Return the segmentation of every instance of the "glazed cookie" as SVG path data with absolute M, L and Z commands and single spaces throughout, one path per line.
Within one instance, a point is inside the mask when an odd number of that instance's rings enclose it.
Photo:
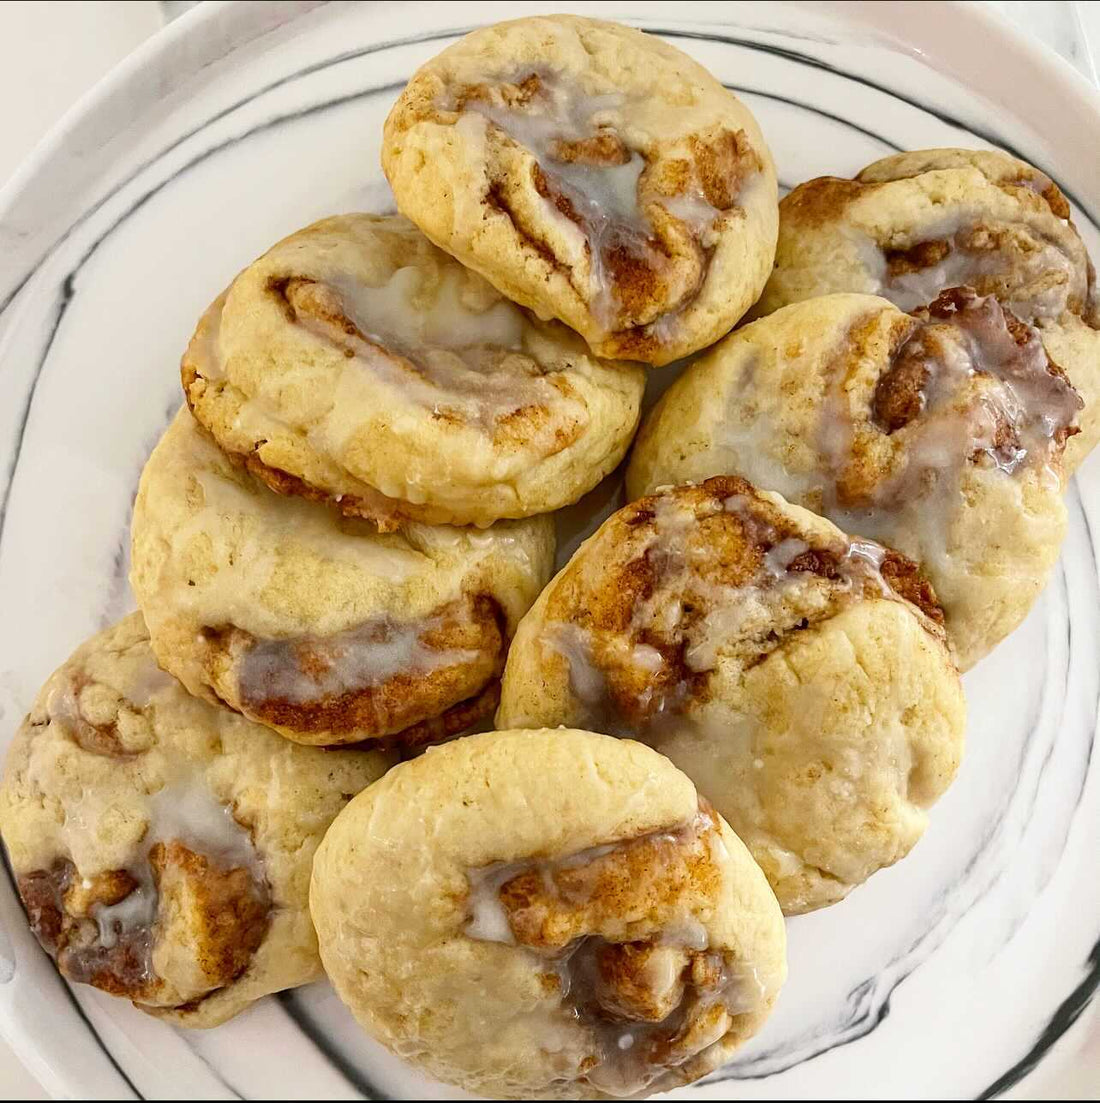
M 382 775 L 390 761 L 381 752 L 330 752 L 293 746 L 260 726 L 193 697 L 156 665 L 142 618 L 136 613 L 87 642 L 49 679 L 10 747 L 0 790 L 0 827 L 15 880 L 33 931 L 65 977 L 132 1000 L 140 1009 L 183 1026 L 210 1027 L 224 1022 L 266 994 L 313 981 L 322 973 L 307 903 L 313 853 L 333 818 L 351 797 Z
M 422 67 L 411 79 L 386 122 L 381 159 L 399 208 L 438 245 L 541 317 L 560 319 L 579 332 L 598 355 L 662 365 L 708 345 L 729 330 L 757 298 L 771 269 L 777 232 L 777 187 L 773 163 L 756 121 L 743 104 L 700 65 L 661 39 L 624 26 L 569 15 L 524 18 L 474 31 Z
M 1093 269 L 1062 192 L 1045 174 L 1002 152 L 940 149 L 894 155 L 869 166 L 851 180 L 823 176 L 796 187 L 780 204 L 781 220 L 776 266 L 753 316 L 760 316 L 797 301 L 833 292 L 859 292 L 883 296 L 907 311 L 927 305 L 947 288 L 968 284 L 981 294 L 994 294 L 1019 320 L 1037 327 L 1051 359 L 1063 368 L 1084 400 L 1080 434 L 1066 445 L 1067 468 L 1072 471 L 1100 439 L 1100 306 Z
M 1038 332 L 1003 309 L 995 298 L 955 289 L 909 316 L 878 297 L 836 294 L 790 306 L 733 334 L 692 366 L 655 408 L 641 434 L 628 471 L 628 489 L 635 497 L 663 484 L 690 481 L 721 473 L 736 473 L 832 519 L 844 531 L 874 537 L 920 562 L 940 599 L 961 669 L 968 669 L 1020 623 L 1040 593 L 1058 556 L 1066 525 L 1062 455 L 1066 438 L 1075 432 L 1080 400 L 1058 365 L 1049 361 Z
M 965 707 L 959 678 L 948 648 L 934 595 L 911 561 L 870 541 L 849 539 L 830 523 L 736 477 L 722 476 L 641 499 L 614 513 L 549 585 L 519 627 L 505 668 L 498 727 L 578 726 L 642 740 L 672 759 L 730 824 L 764 870 L 786 914 L 804 912 L 836 902 L 878 870 L 904 857 L 925 829 L 926 811 L 946 789 L 957 769 L 963 743 Z
M 488 525 L 496 520 L 541 514 L 576 501 L 621 461 L 637 426 L 645 375 L 638 366 L 602 362 L 565 326 L 535 320 L 433 245 L 403 218 L 348 214 L 323 220 L 279 243 L 242 273 L 203 316 L 182 362 L 183 389 L 194 414 L 225 450 L 277 492 L 330 501 L 346 514 L 371 519 L 385 532 L 410 522 Z
M 228 459 L 183 409 L 153 452 L 142 476 L 133 517 L 131 582 L 147 620 L 157 659 L 193 693 L 222 704 L 301 743 L 337 744 L 387 736 L 407 747 L 461 732 L 495 707 L 505 650 L 517 623 L 552 571 L 554 536 L 550 517 L 499 523 L 487 530 L 409 524 L 401 533 L 380 533 L 367 521 L 347 518 L 321 505 L 274 495 Z
M 575 730 L 492 732 L 428 750 L 361 794 L 334 823 L 317 854 L 309 898 L 325 967 L 338 993 L 367 1031 L 390 1049 L 447 1082 L 491 1098 L 636 1098 L 693 1081 L 724 1062 L 765 1021 L 785 977 L 785 934 L 781 913 L 763 875 L 732 830 L 668 760 L 639 744 Z

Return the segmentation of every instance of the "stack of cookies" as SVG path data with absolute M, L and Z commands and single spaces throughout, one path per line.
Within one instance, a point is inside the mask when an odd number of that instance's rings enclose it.
M 894 156 L 849 179 L 813 179 L 779 202 L 772 158 L 753 115 L 700 65 L 661 40 L 618 25 L 559 15 L 500 24 L 469 34 L 416 72 L 386 122 L 381 160 L 402 215 L 337 214 L 289 236 L 244 270 L 205 312 L 182 359 L 183 405 L 147 462 L 134 507 L 131 580 L 140 611 L 87 642 L 49 680 L 11 746 L 0 794 L 0 827 L 32 929 L 63 972 L 182 1026 L 217 1026 L 265 995 L 327 975 L 365 1030 L 402 1057 L 453 1085 L 508 1099 L 637 1097 L 693 1081 L 718 1067 L 766 1021 L 787 973 L 783 917 L 831 905 L 911 849 L 960 764 L 966 717 L 961 675 L 1018 625 L 1046 583 L 1064 535 L 1067 475 L 1100 437 L 1100 309 L 1092 268 L 1056 184 L 1006 153 L 939 150 Z M 625 479 L 627 501 L 555 572 L 555 514 Z M 642 422 L 648 376 L 678 376 Z

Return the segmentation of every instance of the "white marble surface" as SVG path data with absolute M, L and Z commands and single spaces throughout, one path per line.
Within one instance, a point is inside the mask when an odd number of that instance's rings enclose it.
M 101 2 L 77 3 L 8 3 L 0 6 L 0 95 L 6 106 L 0 155 L 0 185 L 44 132 L 115 63 L 189 3 Z M 1035 3 L 1001 2 L 991 5 L 1057 50 L 1084 75 L 1096 81 L 1096 60 L 1100 55 L 1100 3 Z M 1027 1097 L 1088 1099 L 1100 1096 L 1100 1011 L 1094 1006 L 1059 1043 L 1039 1074 L 1028 1082 Z M 0 1099 L 46 1098 L 37 1083 L 0 1041 Z

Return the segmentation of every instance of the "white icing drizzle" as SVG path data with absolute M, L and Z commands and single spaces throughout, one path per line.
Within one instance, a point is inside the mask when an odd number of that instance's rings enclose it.
M 111 905 L 94 904 L 91 914 L 97 924 L 101 946 L 113 948 L 119 939 L 152 927 L 157 920 L 158 896 L 149 861 L 149 853 L 156 844 L 177 842 L 224 870 L 240 868 L 248 870 L 257 886 L 265 881 L 262 864 L 248 831 L 236 821 L 231 808 L 216 799 L 201 771 L 184 762 L 168 760 L 167 783 L 149 797 L 147 829 L 126 870 L 138 882 L 136 887 L 118 903 Z M 95 830 L 95 821 L 82 824 L 82 830 Z M 145 968 L 151 973 L 150 961 Z
M 215 767 L 203 759 L 211 751 L 211 732 L 198 730 L 185 739 L 160 735 L 143 709 L 156 709 L 164 694 L 183 691 L 156 666 L 146 646 L 108 653 L 115 667 L 104 677 L 96 655 L 84 665 L 68 664 L 52 678 L 43 717 L 51 730 L 32 746 L 27 779 L 56 804 L 59 819 L 55 838 L 45 844 L 26 879 L 34 900 L 48 899 L 61 926 L 43 925 L 32 915 L 34 931 L 70 980 L 103 986 L 106 976 L 134 998 L 157 1000 L 178 991 L 182 1000 L 204 995 L 194 982 L 210 972 L 196 959 L 197 969 L 181 958 L 202 953 L 203 946 L 178 945 L 162 963 L 156 956 L 163 922 L 177 923 L 179 915 L 162 911 L 153 863 L 153 849 L 164 843 L 166 864 L 175 884 L 209 876 L 222 879 L 233 872 L 232 889 L 248 886 L 249 904 L 260 915 L 270 898 L 266 875 L 249 830 L 236 821 L 232 808 L 215 794 Z M 179 854 L 171 844 L 187 849 L 199 862 Z M 262 938 L 263 928 L 253 926 L 252 932 Z
M 884 595 L 890 596 L 893 592 L 881 574 L 886 555 L 886 548 L 871 540 L 851 538 L 840 566 L 841 575 L 849 580 L 849 584 L 854 586 L 859 579 L 867 579 L 873 581 Z
M 668 618 L 679 615 L 680 602 L 669 599 L 670 594 L 693 593 L 703 596 L 706 608 L 701 627 L 693 628 L 685 655 L 686 666 L 698 673 L 713 670 L 725 645 L 761 624 L 776 626 L 768 607 L 782 600 L 784 588 L 806 582 L 808 574 L 793 569 L 796 559 L 811 549 L 802 537 L 782 537 L 761 514 L 759 508 L 748 495 L 733 495 L 724 500 L 721 508 L 738 516 L 750 540 L 769 545 L 755 574 L 740 586 L 724 585 L 695 574 L 681 546 L 699 518 L 696 512 L 672 495 L 660 497 L 654 519 L 655 545 L 661 550 L 666 572 L 649 608 L 644 602 L 635 608 L 632 623 L 637 632 L 656 624 L 665 633 L 676 626 Z M 845 542 L 839 553 L 841 585 L 851 593 L 862 592 L 863 580 L 871 581 L 880 593 L 893 595 L 880 573 L 886 552 L 869 541 Z
M 946 297 L 960 296 L 961 309 L 918 312 L 913 335 L 895 357 L 891 370 L 905 359 L 927 370 L 918 416 L 892 433 L 872 410 L 873 422 L 862 431 L 887 433 L 895 443 L 874 483 L 861 483 L 863 498 L 841 497 L 841 482 L 855 455 L 856 424 L 866 421 L 876 393 L 849 372 L 849 334 L 840 334 L 814 437 L 803 442 L 816 451 L 816 463 L 786 464 L 774 414 L 754 415 L 753 361 L 746 362 L 740 385 L 732 388 L 727 399 L 729 414 L 716 429 L 710 470 L 734 471 L 826 516 L 846 533 L 859 533 L 901 551 L 921 563 L 945 605 L 952 601 L 952 586 L 965 586 L 954 560 L 974 550 L 955 544 L 952 534 L 962 505 L 962 478 L 975 465 L 1013 479 L 1038 468 L 1044 486 L 1054 491 L 1062 485 L 1060 435 L 1074 420 L 1079 402 L 1061 379 L 1048 372 L 1048 362 L 1039 333 L 1033 330 L 1020 347 L 1015 343 L 996 298 L 977 296 L 962 288 Z M 1004 440 L 1003 427 L 1010 427 L 1013 444 Z
M 132 932 L 151 928 L 156 918 L 157 898 L 151 874 L 145 866 L 139 871 L 144 875 L 138 879 L 138 885 L 129 894 L 116 904 L 109 905 L 98 904 L 92 907 L 92 916 L 97 925 L 99 942 L 104 948 L 113 949 L 118 943 L 120 937 Z
M 624 163 L 594 164 L 567 159 L 567 144 L 587 141 L 604 133 L 618 137 L 627 100 L 622 94 L 590 95 L 579 92 L 574 84 L 557 79 L 541 78 L 538 91 L 522 108 L 478 98 L 465 101 L 464 109 L 483 116 L 531 152 L 546 171 L 550 171 L 580 206 L 583 214 L 597 224 L 605 219 L 642 229 L 647 225 L 638 201 L 638 183 L 646 163 L 637 150 L 628 150 Z
M 472 889 L 471 893 L 474 916 L 466 928 L 468 936 L 478 940 L 513 944 L 514 940 L 504 911 L 500 904 L 496 891 L 483 889 L 479 886 Z
M 703 236 L 712 228 L 714 223 L 721 213 L 705 196 L 699 188 L 694 190 L 668 197 L 660 197 L 657 201 L 675 218 L 689 227 L 699 236 Z
M 411 348 L 463 350 L 487 346 L 515 351 L 522 349 L 528 322 L 521 310 L 513 303 L 494 294 L 480 296 L 485 301 L 473 302 L 469 293 L 470 276 L 448 265 L 442 268 L 437 281 L 428 279 L 428 272 L 416 266 L 398 267 L 383 284 L 374 287 L 346 276 L 333 278 L 327 281 L 347 309 L 347 315 L 366 335 Z
M 576 937 L 558 951 L 519 944 L 535 965 L 557 977 L 559 997 L 568 1019 L 589 1030 L 597 1064 L 583 1073 L 583 1079 L 606 1094 L 622 1098 L 676 1082 L 675 1069 L 721 1040 L 732 1024 L 732 1017 L 756 1009 L 768 994 L 753 964 L 736 962 L 723 952 L 710 952 L 710 936 L 705 924 L 689 913 L 665 925 L 646 942 L 610 943 L 596 931 Z M 516 946 L 518 942 L 500 897 L 502 887 L 518 875 L 536 873 L 547 896 L 570 908 L 586 909 L 595 886 L 571 877 L 566 895 L 556 882 L 562 870 L 576 871 L 598 866 L 628 847 L 654 846 L 672 861 L 668 848 L 694 848 L 705 836 L 709 853 L 720 866 L 726 854 L 711 810 L 702 807 L 693 819 L 679 828 L 585 850 L 562 858 L 497 863 L 468 872 L 468 916 L 464 931 L 469 938 Z M 602 964 L 622 953 L 628 955 L 621 963 L 629 978 L 625 990 L 617 987 L 615 966 L 607 973 Z M 560 1052 L 568 1047 L 568 1039 L 548 1031 L 547 1052 Z
M 137 885 L 115 905 L 93 904 L 90 913 L 98 928 L 99 946 L 112 950 L 121 938 L 130 939 L 152 928 L 157 918 L 158 896 L 148 856 L 157 843 L 178 842 L 223 869 L 246 868 L 256 884 L 264 884 L 263 868 L 248 831 L 235 821 L 231 809 L 216 799 L 201 771 L 181 755 L 155 750 L 141 755 L 142 762 L 158 760 L 164 785 L 146 798 L 144 830 L 136 826 L 128 855 L 115 852 L 116 865 L 132 877 Z M 120 827 L 126 831 L 129 820 L 120 821 L 120 810 L 109 793 L 93 786 L 83 788 L 79 797 L 65 799 L 61 836 L 77 870 L 102 872 L 102 832 L 111 824 L 116 845 Z M 131 674 L 124 703 L 136 708 L 146 708 L 160 692 L 174 685 L 171 677 L 158 669 L 151 658 Z M 71 731 L 87 722 L 80 713 L 69 682 L 55 688 L 46 703 L 50 722 Z M 151 974 L 152 934 L 143 944 L 146 980 Z M 89 889 L 93 883 L 85 875 L 82 888 Z
M 871 596 L 901 600 L 882 574 L 887 550 L 869 539 L 838 537 L 815 547 L 801 536 L 783 536 L 767 519 L 762 506 L 750 494 L 736 493 L 721 501 L 692 504 L 674 491 L 658 494 L 649 506 L 654 517 L 638 555 L 646 557 L 659 576 L 654 591 L 633 606 L 629 630 L 615 636 L 601 632 L 598 643 L 592 632 L 575 623 L 549 622 L 539 644 L 566 661 L 571 695 L 579 712 L 570 721 L 608 734 L 636 738 L 661 746 L 663 740 L 707 729 L 709 719 L 693 705 L 690 677 L 714 671 L 723 655 L 757 654 L 771 649 L 787 625 L 798 625 L 805 616 L 827 613 L 831 602 L 856 600 Z M 688 540 L 698 524 L 719 511 L 736 515 L 748 540 L 765 549 L 754 572 L 737 584 L 728 584 L 707 576 L 708 545 Z M 605 670 L 630 666 L 643 675 L 629 682 L 636 713 L 626 717 L 614 702 Z M 644 639 L 664 639 L 681 652 L 688 680 L 660 680 L 666 661 L 660 649 Z M 833 572 L 823 580 L 811 570 L 798 570 L 798 558 L 816 549 L 828 559 Z M 795 587 L 801 595 L 797 607 L 786 607 Z
M 668 268 L 667 251 L 657 247 L 654 227 L 638 196 L 648 161 L 641 150 L 626 143 L 627 117 L 637 111 L 640 103 L 619 93 L 592 95 L 580 92 L 574 83 L 548 73 L 536 73 L 538 89 L 520 105 L 507 103 L 497 85 L 490 98 L 468 98 L 462 109 L 480 116 L 532 153 L 544 173 L 568 200 L 575 219 L 560 211 L 551 197 L 542 197 L 545 216 L 570 238 L 578 235 L 587 245 L 590 309 L 607 333 L 617 327 L 620 309 L 617 291 L 604 259 L 611 249 L 623 248 L 644 259 L 651 269 L 660 272 Z M 661 207 L 697 239 L 707 238 L 722 212 L 713 206 L 695 182 L 685 192 L 672 196 L 652 195 L 647 203 Z M 650 321 L 649 325 L 669 327 L 679 308 L 679 303 Z M 455 110 L 454 100 L 440 104 L 446 110 Z M 600 140 L 607 147 L 597 151 L 590 147 Z
M 327 637 L 302 636 L 289 639 L 266 639 L 257 641 L 242 658 L 239 669 L 239 690 L 244 703 L 278 700 L 301 704 L 331 699 L 381 685 L 400 674 L 418 675 L 475 661 L 480 652 L 470 649 L 434 649 L 424 638 L 443 624 L 443 617 L 437 616 L 424 621 L 412 623 L 379 618 L 356 628 Z
M 468 906 L 471 916 L 463 929 L 471 939 L 515 945 L 515 940 L 508 918 L 499 895 L 502 886 L 527 868 L 526 863 L 496 863 L 490 866 L 468 871 Z
M 532 405 L 572 408 L 577 401 L 566 398 L 545 376 L 546 370 L 524 348 L 530 324 L 515 305 L 499 299 L 480 312 L 462 300 L 462 283 L 471 277 L 448 269 L 432 288 L 426 284 L 427 273 L 413 267 L 398 269 L 386 284 L 374 289 L 346 278 L 311 284 L 306 296 L 318 299 L 354 324 L 355 332 L 326 318 L 296 308 L 297 323 L 321 341 L 336 345 L 349 355 L 331 411 L 321 427 L 312 431 L 330 447 L 341 450 L 361 427 L 363 402 L 370 399 L 363 372 L 399 393 L 401 397 L 435 413 L 453 416 L 491 436 L 502 419 Z
M 800 538 L 788 537 L 773 546 L 764 555 L 764 569 L 767 575 L 778 580 L 787 576 L 791 563 L 801 555 L 810 549 L 809 544 Z
M 1053 240 L 1041 240 L 1036 248 L 1033 241 L 1026 249 L 1017 244 L 1010 227 L 1002 228 L 1007 240 L 995 241 L 979 226 L 975 226 L 970 214 L 960 212 L 940 221 L 921 242 L 946 247 L 947 253 L 936 264 L 890 275 L 885 258 L 880 257 L 872 267 L 879 281 L 877 292 L 907 312 L 927 305 L 946 289 L 970 284 L 983 294 L 993 293 L 1021 320 L 1031 323 L 1057 318 L 1068 309 L 1068 300 L 1077 279 L 1074 262 Z
M 46 698 L 46 712 L 51 722 L 58 723 L 69 732 L 75 734 L 81 725 L 87 723 L 80 711 L 76 697 L 74 682 L 70 678 L 56 680 Z
M 630 737 L 633 733 L 612 703 L 603 671 L 597 666 L 592 657 L 592 638 L 590 633 L 578 625 L 564 622 L 555 622 L 547 627 L 539 641 L 544 650 L 563 656 L 567 664 L 571 695 L 581 704 L 582 714 L 576 722 L 586 724 L 591 730 L 613 735 Z
M 131 672 L 126 687 L 126 699 L 138 709 L 145 709 L 162 693 L 173 688 L 177 684 L 174 678 L 158 666 L 151 655 L 142 659 L 138 667 Z
M 919 547 L 919 558 L 935 571 L 944 571 L 950 558 L 949 529 L 960 500 L 960 481 L 973 457 L 1009 477 L 1038 466 L 1051 486 L 1060 486 L 1061 433 L 1074 422 L 1081 401 L 1064 380 L 1048 370 L 1049 362 L 1038 333 L 1032 330 L 1023 345 L 1017 344 L 1007 326 L 1002 308 L 994 296 L 977 296 L 963 288 L 956 308 L 949 311 L 933 305 L 931 314 L 918 315 L 921 324 L 895 358 L 895 363 L 918 364 L 925 373 L 919 414 L 895 431 L 905 441 L 894 468 L 873 486 L 866 502 L 840 502 L 837 481 L 852 458 L 852 423 L 840 377 L 832 385 L 822 421 L 819 444 L 823 465 L 818 484 L 824 514 L 846 531 L 862 533 L 914 553 L 914 536 Z M 967 389 L 975 385 L 981 389 L 967 396 Z M 1002 434 L 1006 426 L 1011 432 L 1007 442 Z
M 704 925 L 694 918 L 688 918 L 673 927 L 666 927 L 662 930 L 659 941 L 664 945 L 689 949 L 697 951 L 705 951 L 709 946 L 709 933 Z M 724 852 L 725 848 L 718 834 L 714 833 L 711 839 L 715 839 Z
M 260 875 L 259 861 L 249 831 L 238 823 L 234 817 L 232 808 L 215 798 L 203 773 L 196 769 L 177 766 L 163 787 L 149 798 L 149 824 L 146 841 L 150 847 L 158 842 L 178 841 L 190 849 L 227 868 L 247 868 Z

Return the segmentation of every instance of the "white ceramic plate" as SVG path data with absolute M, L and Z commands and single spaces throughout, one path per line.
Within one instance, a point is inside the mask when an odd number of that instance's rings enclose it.
M 407 76 L 462 30 L 542 6 L 483 2 L 435 4 L 207 4 L 155 37 L 80 104 L 0 196 L 0 742 L 7 741 L 45 676 L 84 638 L 132 607 L 126 582 L 128 517 L 140 467 L 180 399 L 177 364 L 197 315 L 235 272 L 279 237 L 327 213 L 392 205 L 377 163 L 382 119 Z M 914 853 L 835 908 L 790 922 L 790 980 L 768 1027 L 729 1068 L 680 1094 L 711 1098 L 939 1098 L 999 1094 L 1026 1077 L 1088 1001 L 1100 978 L 1099 757 L 1092 755 L 1100 678 L 1100 624 L 1094 534 L 1100 525 L 1100 460 L 1094 457 L 1069 491 L 1071 524 L 1060 567 L 1025 625 L 965 679 L 971 710 L 965 766 Z M 1061 63 L 970 5 L 654 3 L 574 3 L 573 9 L 627 20 L 671 38 L 744 96 L 764 126 L 785 186 L 822 173 L 848 174 L 891 150 L 941 145 L 1002 146 L 1039 165 L 1063 184 L 1094 257 L 1100 258 L 1100 107 L 1095 91 Z M 7 879 L 0 886 L 0 1027 L 53 1092 L 89 1098 L 440 1098 L 440 1089 L 412 1075 L 362 1037 L 325 983 L 273 998 L 214 1033 L 182 1034 L 90 989 L 68 989 L 32 939 Z

